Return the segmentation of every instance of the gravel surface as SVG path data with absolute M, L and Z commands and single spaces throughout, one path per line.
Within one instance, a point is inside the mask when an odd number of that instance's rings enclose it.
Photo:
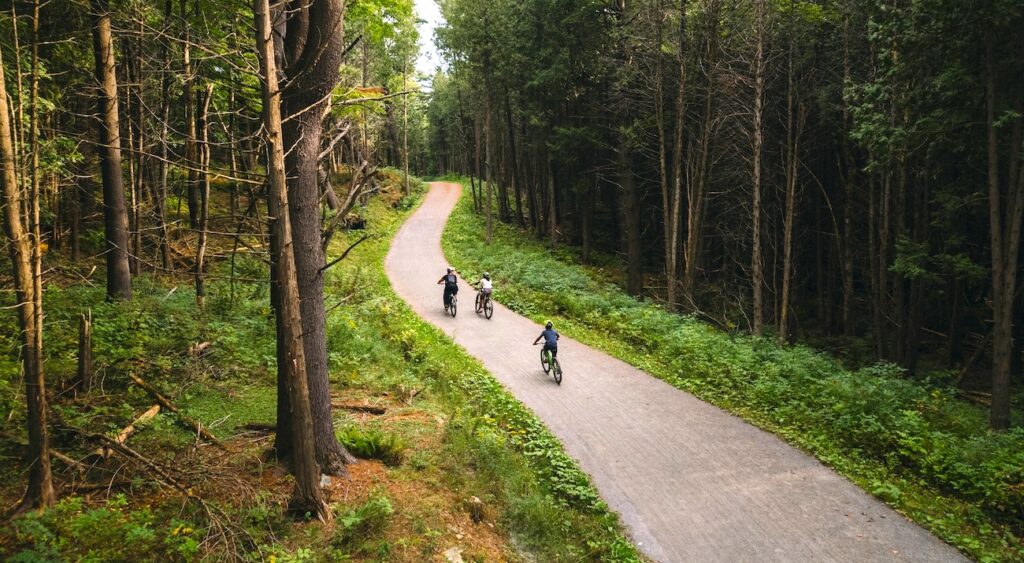
M 442 229 L 462 190 L 458 184 L 433 183 L 422 205 L 398 232 L 386 260 L 386 270 L 397 293 L 423 318 L 437 326 L 484 364 L 512 393 L 539 416 L 593 480 L 604 500 L 619 514 L 632 539 L 649 558 L 664 561 L 965 561 L 963 555 L 804 453 L 737 418 L 608 355 L 577 342 L 563 334 L 558 355 L 566 375 L 560 386 L 540 369 L 538 347 L 530 346 L 543 327 L 497 304 L 491 321 L 473 313 L 474 289 L 461 279 L 458 317 L 445 315 L 441 287 L 435 284 L 448 266 L 440 246 Z M 500 302 L 502 280 L 495 279 L 495 298 Z

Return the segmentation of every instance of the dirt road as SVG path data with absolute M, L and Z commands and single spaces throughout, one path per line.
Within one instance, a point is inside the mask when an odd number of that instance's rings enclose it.
M 474 291 L 463 281 L 459 295 L 461 306 L 457 319 L 444 314 L 441 287 L 435 284 L 447 264 L 439 244 L 446 220 L 461 192 L 458 184 L 434 183 L 424 203 L 396 235 L 385 265 L 395 290 L 424 318 L 442 329 L 486 366 L 510 391 L 538 415 L 591 476 L 605 501 L 619 513 L 633 540 L 647 556 L 662 561 L 963 561 L 961 554 L 805 454 L 766 433 L 612 357 L 562 336 L 559 355 L 566 372 L 561 387 L 539 369 L 538 347 L 530 346 L 543 327 L 498 305 L 490 322 L 472 312 Z M 502 280 L 495 280 L 496 296 L 500 300 Z

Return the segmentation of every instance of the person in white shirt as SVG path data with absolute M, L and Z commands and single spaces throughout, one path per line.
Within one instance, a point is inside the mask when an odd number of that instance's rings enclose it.
M 478 302 L 482 302 L 484 297 L 485 296 L 489 297 L 493 290 L 493 285 L 489 273 L 484 272 L 478 284 L 480 291 L 480 297 L 478 298 Z

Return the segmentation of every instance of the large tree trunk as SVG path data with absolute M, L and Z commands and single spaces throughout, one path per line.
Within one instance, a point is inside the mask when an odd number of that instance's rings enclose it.
M 988 186 L 992 262 L 993 352 L 991 426 L 996 429 L 1007 429 L 1010 424 L 1010 392 L 1013 340 L 1013 316 L 1024 210 L 1024 174 L 1018 173 L 1018 177 L 1007 177 L 1005 182 L 1001 181 L 999 157 L 1000 151 L 996 119 L 996 63 L 993 51 L 993 39 L 989 36 L 986 47 L 986 79 Z M 1019 146 L 1014 146 L 1009 158 L 1018 158 Z M 1003 188 L 1004 182 L 1007 188 L 1004 195 Z M 1016 169 L 1011 165 L 1010 170 Z
M 279 298 L 275 309 L 279 328 L 278 335 L 283 337 L 287 361 L 278 364 L 279 380 L 285 380 L 290 401 L 291 463 L 296 485 L 289 509 L 300 515 L 310 513 L 322 520 L 331 520 L 331 511 L 323 499 L 319 483 L 320 471 L 316 459 L 312 417 L 304 351 L 295 256 L 297 252 L 291 241 L 288 195 L 286 182 L 280 97 L 270 21 L 270 9 L 268 0 L 255 0 L 254 10 L 262 81 L 263 115 L 268 152 L 269 192 L 271 227 L 275 232 L 273 254 Z
M 283 92 L 284 136 L 290 205 L 289 210 L 293 232 L 305 354 L 317 457 L 323 471 L 332 475 L 346 475 L 345 464 L 355 460 L 336 439 L 333 424 L 327 354 L 323 268 L 325 264 L 322 237 L 318 173 L 322 131 L 321 116 L 326 100 L 336 84 L 344 46 L 342 37 L 345 6 L 341 0 L 313 0 L 290 3 L 284 38 L 285 72 L 289 81 Z
M 122 172 L 116 71 L 109 9 L 107 0 L 91 0 L 95 62 L 95 74 L 99 87 L 97 99 L 100 128 L 101 165 L 103 180 L 103 187 L 107 282 L 107 297 L 113 299 L 130 299 L 132 294 L 128 249 L 128 221 Z
M 19 317 L 21 355 L 26 391 L 27 425 L 29 443 L 26 455 L 30 469 L 25 505 L 35 507 L 49 507 L 55 502 L 55 494 L 52 483 L 48 442 L 47 409 L 41 335 L 41 296 L 37 294 L 38 283 L 33 271 L 33 251 L 30 239 L 31 235 L 25 228 L 22 218 L 23 205 L 16 172 L 12 132 L 2 57 L 0 59 L 0 169 L 0 205 L 3 209 L 3 227 L 7 237 Z

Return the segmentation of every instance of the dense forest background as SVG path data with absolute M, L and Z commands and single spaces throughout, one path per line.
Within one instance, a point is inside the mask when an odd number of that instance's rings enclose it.
M 1010 425 L 1011 380 L 1021 382 L 1024 306 L 1020 293 L 1021 217 L 1024 210 L 1024 34 L 1024 9 L 1019 2 L 900 1 L 692 0 L 481 2 L 450 0 L 441 3 L 447 24 L 437 35 L 451 67 L 436 78 L 428 112 L 432 171 L 471 174 L 483 180 L 472 188 L 480 209 L 558 244 L 579 245 L 583 262 L 611 252 L 624 260 L 628 292 L 662 301 L 669 308 L 701 317 L 724 328 L 822 344 L 856 364 L 882 359 L 901 365 L 908 374 L 962 385 L 977 400 L 992 404 L 992 426 Z

